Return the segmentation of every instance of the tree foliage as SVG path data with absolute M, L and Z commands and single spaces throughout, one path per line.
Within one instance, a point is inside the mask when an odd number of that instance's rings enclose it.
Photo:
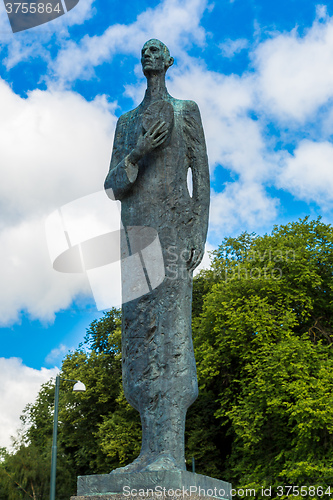
M 50 477 L 50 457 L 49 448 L 41 449 L 32 443 L 27 446 L 23 444 L 18 446 L 15 453 L 2 452 L 2 461 L 0 465 L 0 500 L 26 500 L 30 499 L 37 500 L 44 500 L 49 497 Z M 71 475 L 64 457 L 59 455 L 58 472 L 62 480 L 58 488 L 59 498 L 68 498 L 68 486 L 71 480 Z
M 259 488 L 264 485 L 293 484 L 297 485 L 330 484 L 333 478 L 333 414 L 333 359 L 331 345 L 333 341 L 332 323 L 333 319 L 333 232 L 331 226 L 323 224 L 320 220 L 311 221 L 307 219 L 275 228 L 271 235 L 257 236 L 244 233 L 238 238 L 227 238 L 215 253 L 211 269 L 205 273 L 205 280 L 211 283 L 210 291 L 205 296 L 201 314 L 194 319 L 194 336 L 201 389 L 212 388 L 219 406 L 215 414 L 229 439 L 228 455 L 224 463 L 224 477 L 245 487 Z
M 67 355 L 63 361 L 60 375 L 61 379 L 59 403 L 57 478 L 57 500 L 66 500 L 76 492 L 76 479 L 78 475 L 109 472 L 129 457 L 120 452 L 121 459 L 117 454 L 109 455 L 104 450 L 106 438 L 101 430 L 109 419 L 114 419 L 117 414 L 121 417 L 128 410 L 118 403 L 121 392 L 121 364 L 120 343 L 121 327 L 120 312 L 113 309 L 105 314 L 101 320 L 93 322 L 87 332 L 83 344 L 75 351 Z M 49 487 L 50 462 L 53 422 L 55 381 L 52 380 L 42 386 L 36 401 L 26 407 L 21 418 L 27 430 L 16 452 L 8 455 L 4 458 L 3 467 L 11 474 L 12 482 L 6 482 L 6 489 L 14 489 L 13 498 L 22 498 L 17 493 L 17 487 L 12 486 L 15 481 L 24 486 L 15 465 L 21 456 L 36 450 L 45 471 L 43 483 L 47 492 Z M 86 386 L 86 392 L 76 393 L 72 392 L 73 383 L 67 380 L 81 380 Z M 39 466 L 35 463 L 32 468 L 37 471 Z M 48 494 L 43 493 L 41 498 L 46 499 Z M 111 426 L 111 436 L 115 429 Z M 0 483 L 4 482 L 1 475 Z

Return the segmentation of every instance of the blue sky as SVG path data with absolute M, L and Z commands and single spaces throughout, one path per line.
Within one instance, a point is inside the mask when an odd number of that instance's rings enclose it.
M 55 374 L 65 353 L 77 347 L 91 321 L 103 315 L 97 308 L 85 275 L 62 274 L 54 271 L 47 248 L 44 221 L 47 216 L 64 205 L 101 190 L 108 169 L 116 120 L 123 113 L 137 105 L 142 98 L 145 85 L 139 62 L 141 46 L 150 38 L 158 38 L 167 44 L 176 62 L 167 75 L 167 88 L 174 97 L 195 100 L 200 108 L 207 142 L 212 184 L 212 197 L 208 249 L 216 247 L 224 236 L 237 235 L 245 230 L 260 233 L 270 232 L 274 224 L 286 223 L 304 216 L 322 216 L 325 222 L 332 221 L 333 154 L 333 2 L 320 3 L 310 0 L 281 0 L 275 3 L 264 0 L 223 0 L 212 2 L 201 0 L 128 1 L 81 0 L 73 10 L 52 22 L 20 33 L 12 33 L 3 5 L 0 9 L 0 102 L 2 111 L 0 119 L 2 181 L 0 185 L 0 204 L 2 216 L 0 227 L 0 270 L 2 285 L 0 301 L 1 368 L 2 376 L 0 426 L 0 445 L 9 445 L 8 436 L 14 433 L 23 405 L 34 399 L 40 384 Z

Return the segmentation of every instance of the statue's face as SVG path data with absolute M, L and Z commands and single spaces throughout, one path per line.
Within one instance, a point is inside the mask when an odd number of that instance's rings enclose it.
M 168 59 L 172 59 L 169 57 L 167 58 L 163 45 L 154 40 L 151 40 L 143 46 L 141 60 L 143 72 L 146 76 L 150 73 L 165 72 L 170 65 Z

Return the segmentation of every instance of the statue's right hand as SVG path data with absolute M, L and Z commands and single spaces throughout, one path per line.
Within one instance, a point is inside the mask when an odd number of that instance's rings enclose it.
M 166 139 L 168 135 L 168 127 L 165 121 L 159 120 L 153 124 L 145 134 L 140 136 L 134 149 L 131 156 L 133 160 L 137 161 L 147 154 L 149 153 L 162 144 Z

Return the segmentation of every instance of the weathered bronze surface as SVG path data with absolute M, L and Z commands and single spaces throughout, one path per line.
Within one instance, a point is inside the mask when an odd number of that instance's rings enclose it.
M 122 322 L 123 387 L 128 402 L 140 412 L 142 427 L 142 446 L 140 455 L 133 463 L 112 472 L 121 473 L 166 470 L 186 470 L 184 456 L 184 435 L 186 411 L 198 395 L 196 371 L 191 332 L 192 276 L 194 270 L 202 260 L 208 225 L 209 197 L 209 173 L 204 135 L 198 106 L 195 102 L 175 99 L 167 91 L 165 84 L 165 73 L 173 63 L 168 48 L 161 42 L 155 39 L 147 41 L 142 50 L 142 66 L 148 84 L 144 99 L 137 108 L 121 116 L 117 123 L 110 169 L 104 185 L 109 196 L 121 201 L 121 214 L 123 226 L 121 249 L 123 256 L 136 252 L 128 234 L 132 228 L 153 228 L 158 234 L 166 271 L 164 281 L 154 288 L 154 277 L 148 276 L 149 292 L 131 301 L 122 300 Z M 136 286 L 135 272 L 129 274 L 125 258 L 122 263 L 123 291 Z M 187 185 L 188 169 L 192 172 L 193 192 L 191 197 Z M 144 247 L 144 243 L 137 240 L 137 251 Z

